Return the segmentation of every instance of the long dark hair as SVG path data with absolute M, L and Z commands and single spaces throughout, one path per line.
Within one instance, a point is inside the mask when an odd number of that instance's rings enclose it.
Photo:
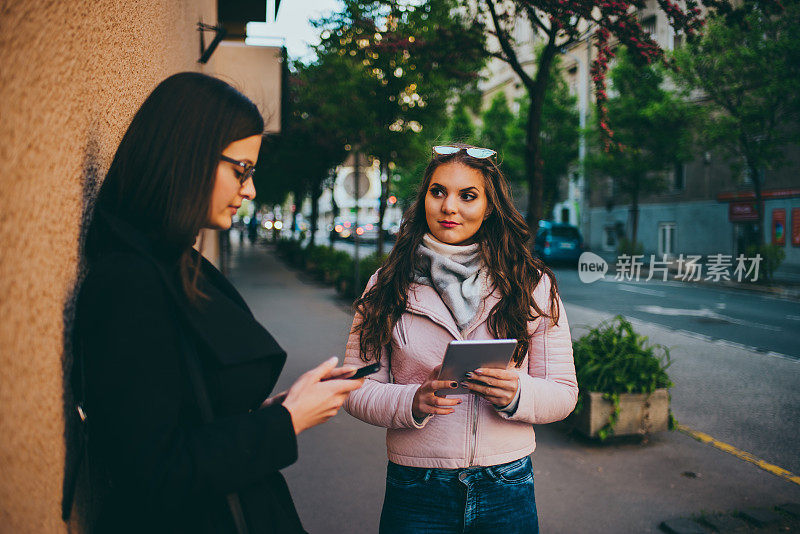
M 418 259 L 416 252 L 429 228 L 425 217 L 425 200 L 432 176 L 437 168 L 448 163 L 462 164 L 482 172 L 488 203 L 488 215 L 474 237 L 495 288 L 499 291 L 501 299 L 490 313 L 488 320 L 489 330 L 495 337 L 518 339 L 518 345 L 512 361 L 519 367 L 525 357 L 532 334 L 528 329 L 528 322 L 544 315 L 557 325 L 559 314 L 556 280 L 551 270 L 539 259 L 533 256 L 528 246 L 530 235 L 527 223 L 513 204 L 511 192 L 507 181 L 492 158 L 480 159 L 471 157 L 462 150 L 452 155 L 434 154 L 426 169 L 415 200 L 405 213 L 396 243 L 378 274 L 376 282 L 353 306 L 362 319 L 354 327 L 359 334 L 360 357 L 366 361 L 373 359 L 380 360 L 382 347 L 391 351 L 391 330 L 406 308 L 409 288 L 412 282 Z M 550 278 L 550 313 L 545 313 L 533 299 L 533 290 L 545 274 Z M 463 149 L 472 145 L 455 144 Z
M 121 141 L 99 193 L 98 204 L 144 233 L 159 250 L 179 255 L 180 276 L 184 291 L 190 300 L 195 301 L 201 294 L 196 286 L 200 265 L 190 250 L 206 220 L 221 153 L 232 142 L 264 132 L 264 120 L 256 105 L 230 85 L 214 77 L 194 72 L 185 72 L 170 76 L 158 85 L 139 108 Z

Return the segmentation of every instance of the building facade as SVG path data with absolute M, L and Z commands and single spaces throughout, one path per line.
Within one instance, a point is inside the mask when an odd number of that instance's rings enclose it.
M 756 208 L 750 180 L 745 174 L 731 169 L 731 163 L 720 154 L 698 150 L 692 161 L 676 163 L 675 168 L 663 172 L 668 187 L 664 192 L 640 198 L 637 240 L 643 244 L 645 254 L 673 257 L 683 254 L 707 255 L 718 254 L 732 255 L 745 254 L 749 244 L 754 242 Z M 596 251 L 615 252 L 620 238 L 631 234 L 630 205 L 614 188 L 613 177 L 587 177 L 583 175 L 583 161 L 589 148 L 582 138 L 579 160 L 569 175 L 562 178 L 560 190 L 562 195 L 553 212 L 553 219 L 579 226 L 588 247 Z M 762 175 L 764 241 L 784 248 L 785 258 L 781 270 L 786 277 L 800 279 L 800 147 L 787 147 L 787 165 L 777 170 L 765 170 Z M 571 91 L 578 99 L 581 126 L 585 127 L 593 99 L 589 68 L 594 58 L 594 50 L 591 44 L 592 27 L 587 25 L 580 40 L 561 51 L 561 73 Z M 498 91 L 504 91 L 511 103 L 525 94 L 525 89 L 509 65 L 494 58 L 487 66 L 481 88 L 485 108 Z M 665 51 L 672 50 L 683 42 L 683 36 L 675 32 L 655 0 L 648 0 L 646 7 L 640 11 L 639 18 L 643 27 Z M 533 52 L 539 40 L 525 20 L 516 25 L 514 34 L 521 63 L 529 74 L 535 73 L 536 59 Z

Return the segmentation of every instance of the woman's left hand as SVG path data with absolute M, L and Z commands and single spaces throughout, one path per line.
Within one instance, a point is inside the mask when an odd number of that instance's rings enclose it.
M 480 368 L 471 373 L 467 373 L 470 380 L 463 381 L 462 385 L 484 398 L 498 408 L 503 408 L 509 405 L 513 400 L 519 386 L 519 380 L 517 372 L 506 369 Z M 479 381 L 480 383 L 472 382 Z

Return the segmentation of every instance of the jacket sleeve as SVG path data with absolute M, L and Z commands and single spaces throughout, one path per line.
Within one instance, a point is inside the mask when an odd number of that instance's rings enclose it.
M 198 496 L 230 493 L 261 481 L 265 476 L 293 463 L 297 457 L 296 438 L 289 412 L 281 405 L 219 419 L 205 425 L 184 399 L 193 398 L 180 349 L 175 308 L 155 267 L 142 259 L 128 260 L 89 275 L 80 296 L 78 314 L 84 351 L 91 446 L 98 448 L 115 485 L 140 496 L 147 509 L 168 509 L 181 506 Z
M 379 372 L 369 376 L 362 387 L 350 393 L 343 406 L 346 411 L 356 418 L 373 425 L 388 428 L 423 428 L 429 418 L 418 424 L 414 420 L 411 409 L 413 398 L 420 384 L 390 384 L 390 364 L 386 349 L 383 349 L 381 360 L 382 366 Z M 356 313 L 347 342 L 345 353 L 345 364 L 361 366 L 376 361 L 372 354 L 366 363 L 360 358 L 359 335 L 355 330 L 362 319 L 361 315 Z M 364 292 L 375 284 L 377 277 L 376 272 L 370 279 Z
M 543 317 L 532 324 L 536 325 L 529 347 L 527 373 L 519 370 L 519 400 L 516 411 L 511 414 L 498 410 L 500 416 L 509 420 L 535 424 L 546 424 L 564 419 L 573 411 L 577 400 L 578 388 L 574 365 L 570 332 L 565 310 L 561 298 L 557 297 L 560 315 L 558 325 L 554 325 L 551 319 Z M 550 308 L 550 293 L 551 281 L 544 275 L 534 292 L 534 297 L 541 308 L 549 314 Z

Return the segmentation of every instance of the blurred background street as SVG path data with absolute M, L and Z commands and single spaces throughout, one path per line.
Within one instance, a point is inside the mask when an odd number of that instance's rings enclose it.
M 769 508 L 789 501 L 800 502 L 800 486 L 676 431 L 654 434 L 647 443 L 625 439 L 602 444 L 582 438 L 561 424 L 536 427 L 538 447 L 533 455 L 536 487 L 542 532 L 658 532 L 660 523 L 671 518 L 757 507 Z M 800 471 L 797 438 L 800 433 L 800 402 L 794 392 L 800 373 L 798 359 L 750 349 L 720 340 L 704 339 L 692 333 L 692 322 L 669 325 L 644 316 L 634 324 L 653 341 L 672 347 L 672 407 L 678 422 L 796 473 Z M 300 461 L 285 471 L 304 524 L 311 534 L 376 532 L 383 497 L 386 460 L 383 429 L 367 425 L 342 412 L 330 422 L 300 435 Z M 290 354 L 277 389 L 287 387 L 299 374 L 331 355 L 341 356 L 353 316 L 346 300 L 306 274 L 286 267 L 268 246 L 233 243 L 230 276 L 258 317 Z M 630 305 L 667 305 L 660 296 L 616 290 L 612 283 L 601 283 L 604 297 L 586 295 L 584 289 L 593 287 L 578 283 L 573 269 L 556 270 L 573 336 L 609 317 L 631 297 Z M 780 299 L 708 289 L 712 299 L 761 299 L 764 308 L 797 305 Z M 688 300 L 679 305 L 693 306 Z

